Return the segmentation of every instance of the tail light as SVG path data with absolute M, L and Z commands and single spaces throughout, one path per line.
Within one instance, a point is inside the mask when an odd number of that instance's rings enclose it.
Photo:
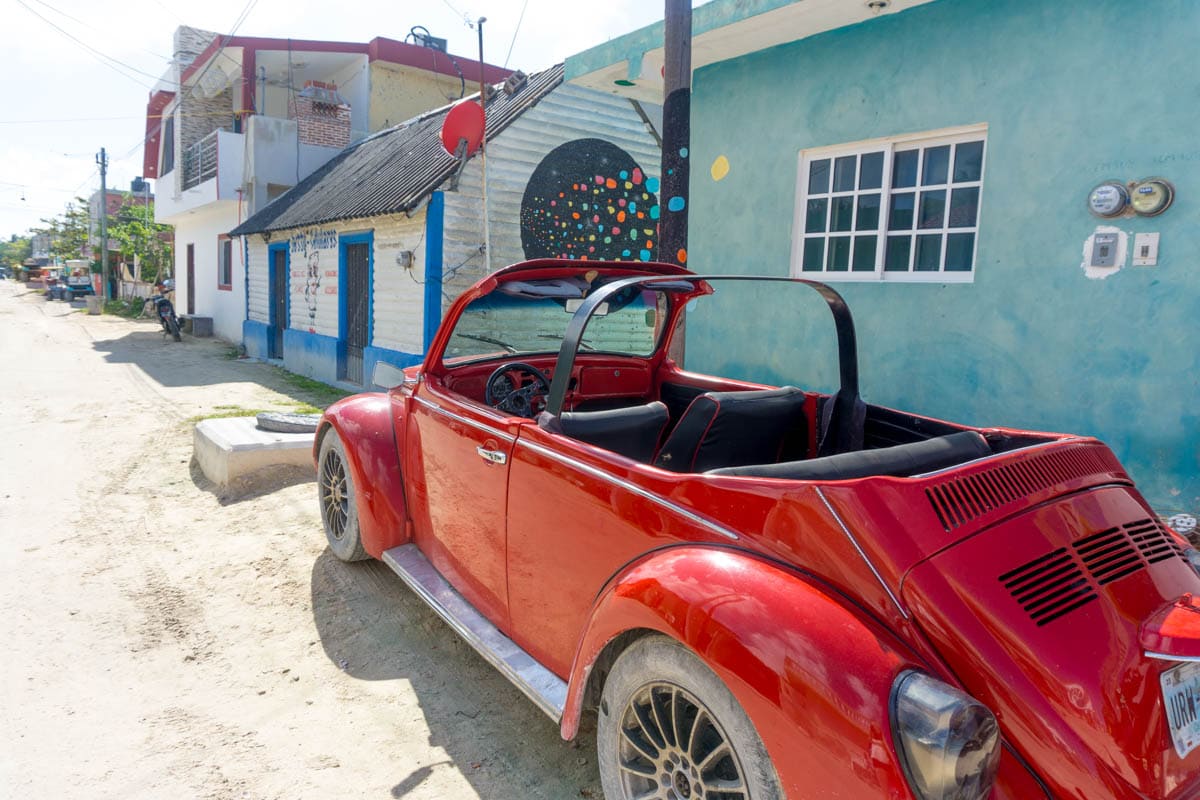
M 982 800 L 990 794 L 996 776 L 1000 752 L 999 726 L 992 712 L 976 700 L 958 689 L 921 672 L 907 671 L 897 678 L 892 691 L 892 731 L 907 779 L 918 800 Z

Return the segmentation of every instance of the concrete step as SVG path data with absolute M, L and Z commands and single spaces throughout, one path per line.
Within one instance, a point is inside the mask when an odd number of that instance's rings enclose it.
M 300 466 L 315 470 L 312 453 L 315 433 L 280 433 L 258 429 L 256 418 L 252 416 L 210 419 L 199 421 L 194 430 L 194 455 L 205 476 L 214 483 L 223 487 L 238 477 L 271 466 Z

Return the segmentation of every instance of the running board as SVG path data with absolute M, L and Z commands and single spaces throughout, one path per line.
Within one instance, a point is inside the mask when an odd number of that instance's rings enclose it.
M 413 543 L 383 551 L 382 560 L 389 567 L 466 641 L 555 722 L 560 722 L 566 703 L 567 684 L 518 646 L 491 623 L 450 585 Z

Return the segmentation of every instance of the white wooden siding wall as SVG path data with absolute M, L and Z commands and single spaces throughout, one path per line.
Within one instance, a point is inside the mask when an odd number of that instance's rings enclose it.
M 248 255 L 246 267 L 248 278 L 248 319 L 269 325 L 269 272 L 268 245 L 260 235 L 256 234 L 248 237 Z
M 628 152 L 649 176 L 660 177 L 660 149 L 629 100 L 585 88 L 564 84 L 540 101 L 487 146 L 488 189 L 491 247 L 490 267 L 492 271 L 525 258 L 520 239 L 520 208 L 527 182 L 542 159 L 557 146 L 583 137 L 606 140 Z M 465 167 L 457 191 L 445 194 L 443 311 L 464 290 L 485 274 L 487 261 L 478 251 L 483 243 L 481 175 L 480 159 L 474 158 Z
M 290 328 L 333 337 L 338 336 L 339 236 L 351 233 L 373 232 L 374 308 L 373 345 L 411 353 L 423 353 L 424 255 L 425 214 L 423 208 L 411 218 L 401 214 L 354 220 L 277 232 L 272 235 L 272 243 L 287 243 L 290 250 Z M 269 265 L 268 246 L 259 235 L 252 235 L 249 248 L 250 319 L 269 324 Z M 309 286 L 308 260 L 315 250 L 320 278 L 315 294 Z M 414 251 L 412 270 L 405 270 L 397 264 L 397 255 L 404 250 Z M 332 240 L 334 247 L 304 247 L 315 240 L 324 246 Z M 315 317 L 310 317 L 309 300 L 315 296 Z M 333 231 L 333 238 L 318 235 Z M 299 248 L 292 248 L 292 241 L 300 242 Z
M 331 223 L 275 233 L 271 240 L 288 242 L 289 251 L 289 328 L 334 338 L 338 337 L 338 297 L 339 283 L 338 234 L 350 227 Z
M 425 279 L 425 212 L 423 208 L 410 218 L 403 214 L 387 215 L 373 219 L 374 229 L 374 295 L 373 346 L 419 355 L 424 352 L 423 332 Z M 405 250 L 413 252 L 411 269 L 405 269 L 397 263 L 397 256 Z

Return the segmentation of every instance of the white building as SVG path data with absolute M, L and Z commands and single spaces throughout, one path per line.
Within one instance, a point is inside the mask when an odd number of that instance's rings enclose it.
M 363 44 L 231 36 L 181 26 L 175 33 L 173 64 L 150 95 L 147 111 L 144 175 L 158 179 L 155 220 L 175 226 L 176 301 L 182 315 L 211 317 L 217 337 L 239 342 L 248 309 L 243 254 L 225 234 L 318 168 L 352 142 L 466 93 L 465 75 L 479 75 L 479 63 L 431 47 L 379 38 Z M 503 80 L 510 72 L 487 65 L 487 80 Z
M 514 262 L 539 257 L 649 261 L 656 253 L 660 143 L 651 121 L 662 111 L 594 90 L 563 84 L 561 65 L 530 77 L 516 76 L 487 102 L 487 200 L 485 213 L 482 164 L 476 153 L 461 162 L 443 148 L 442 131 L 450 106 L 431 112 L 357 143 L 233 231 L 243 238 L 248 267 L 249 309 L 243 336 L 248 355 L 282 359 L 287 369 L 331 383 L 368 384 L 377 361 L 404 367 L 421 361 L 449 303 L 482 275 Z

